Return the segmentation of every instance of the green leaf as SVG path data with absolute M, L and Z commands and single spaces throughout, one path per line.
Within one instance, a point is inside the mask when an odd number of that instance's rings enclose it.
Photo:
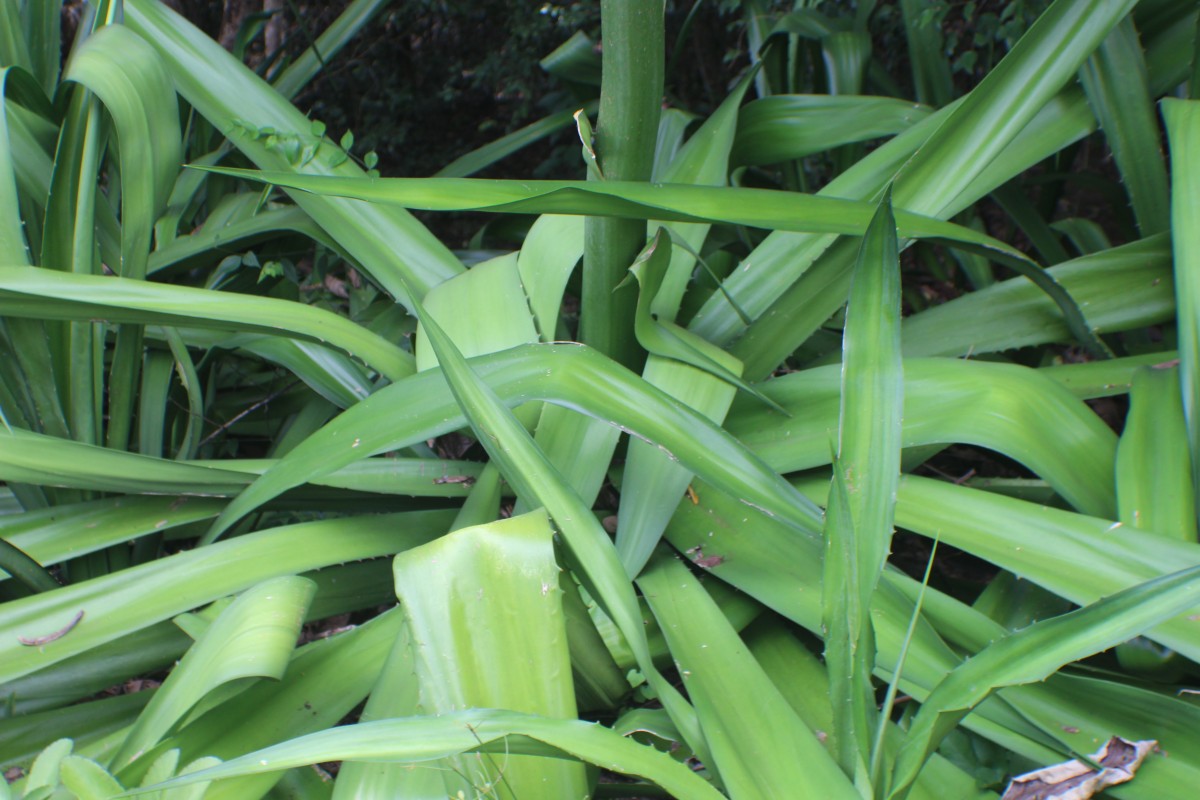
M 568 110 L 555 113 L 512 132 L 457 158 L 434 173 L 434 177 L 467 177 L 499 161 L 508 155 L 532 144 L 570 125 L 576 113 Z M 584 115 L 596 112 L 594 102 L 583 109 Z
M 908 731 L 908 738 L 899 755 L 888 796 L 897 800 L 904 798 L 928 756 L 949 731 L 996 688 L 1042 681 L 1066 664 L 1107 649 L 1200 602 L 1200 567 L 1193 567 L 1138 585 L 1074 612 L 1032 625 L 997 641 L 957 668 L 926 699 Z
M 552 530 L 544 511 L 456 531 L 432 543 L 400 554 L 394 561 L 397 596 L 401 603 L 413 649 L 409 665 L 393 665 L 417 676 L 419 710 L 431 716 L 473 708 L 503 708 L 552 718 L 573 719 L 576 713 L 571 681 L 561 680 L 570 670 L 559 582 L 561 572 L 553 557 Z M 579 764 L 515 756 L 499 760 L 458 758 L 443 766 L 447 796 L 460 791 L 494 791 L 520 797 L 541 793 L 556 797 L 575 797 L 587 794 L 586 778 Z
M 1053 342 L 1068 343 L 1072 335 L 1058 307 L 1026 278 L 1013 278 L 965 295 L 905 318 L 902 323 L 904 353 L 908 356 L 962 356 L 988 353 Z M 1130 330 L 1172 320 L 1176 306 L 1171 277 L 1171 252 L 1169 236 L 1157 235 L 1068 261 L 1047 270 L 1087 313 L 1088 322 L 1101 333 Z
M 708 593 L 677 558 L 659 553 L 637 579 L 665 635 L 669 649 L 697 711 L 718 772 L 731 797 L 806 796 L 828 798 L 858 798 L 852 782 L 842 774 L 815 735 L 795 713 L 764 672 Z
M 1111 518 L 1116 514 L 1113 479 L 1116 437 L 1088 406 L 1037 371 L 1011 364 L 943 359 L 905 359 L 903 363 L 905 400 L 901 443 L 904 448 L 930 444 L 970 443 L 1002 452 L 1028 466 L 1033 472 L 1049 482 L 1066 500 L 1085 513 Z M 785 419 L 752 403 L 739 404 L 731 411 L 726 428 L 781 474 L 829 464 L 829 436 L 841 407 L 841 367 L 836 365 L 793 373 L 768 382 L 763 390 L 794 414 Z
M 638 342 L 651 354 L 687 364 L 721 379 L 746 392 L 781 414 L 789 413 L 757 389 L 741 379 L 727 354 L 684 328 L 659 318 L 652 307 L 665 279 L 671 260 L 670 236 L 661 228 L 629 269 L 641 288 L 638 299 L 634 322 Z
M 149 789 L 177 786 L 204 780 L 219 780 L 332 760 L 421 762 L 478 750 L 498 754 L 566 755 L 599 764 L 611 770 L 653 781 L 675 796 L 707 800 L 719 800 L 723 796 L 688 768 L 652 748 L 637 743 L 593 722 L 548 719 L 503 710 L 472 710 L 447 713 L 439 717 L 420 717 L 363 723 L 322 732 L 250 754 L 189 776 L 181 776 L 163 785 L 134 789 L 126 794 L 135 795 Z
M 34 761 L 25 782 L 25 793 L 29 794 L 40 788 L 56 788 L 59 783 L 60 768 L 63 761 L 71 755 L 74 744 L 72 740 L 63 738 L 57 740 L 45 748 Z
M 1173 537 L 1186 542 L 1196 542 L 1196 515 L 1192 475 L 1180 387 L 1179 371 L 1176 366 L 1140 367 L 1134 374 L 1130 395 L 1130 408 L 1117 450 L 1116 483 L 1120 520 L 1127 525 Z
M 0 267 L 0 314 L 35 318 L 84 320 L 99 319 L 152 324 L 194 326 L 289 335 L 317 342 L 327 342 L 360 358 L 393 380 L 412 373 L 411 358 L 404 350 L 364 328 L 323 309 L 283 300 L 111 277 L 72 274 L 4 265 Z
M 1170 147 L 1172 184 L 1171 195 L 1171 222 L 1174 268 L 1175 293 L 1178 304 L 1177 314 L 1182 397 L 1192 465 L 1200 464 L 1200 362 L 1200 307 L 1196 304 L 1200 293 L 1200 227 L 1194 222 L 1200 212 L 1200 183 L 1196 178 L 1200 163 L 1200 101 L 1166 98 L 1161 105 Z M 1193 492 L 1200 498 L 1200 470 L 1193 470 Z
M 115 778 L 96 762 L 73 754 L 64 759 L 61 765 L 61 778 L 63 786 L 80 800 L 107 800 L 125 789 Z
M 280 678 L 286 667 L 316 587 L 309 579 L 289 576 L 268 580 L 244 592 L 217 618 L 166 679 L 110 762 L 114 770 L 122 769 L 163 738 L 180 719 L 208 693 L 222 684 L 239 679 L 254 677 Z
M 296 170 L 281 154 L 269 150 L 254 137 L 239 132 L 233 121 L 242 118 L 259 130 L 266 127 L 303 136 L 311 131 L 311 122 L 282 95 L 266 86 L 223 48 L 170 9 L 152 0 L 131 0 L 123 4 L 127 25 L 153 46 L 167 66 L 179 94 L 216 128 L 230 136 L 233 144 L 262 168 Z M 462 270 L 461 264 L 433 235 L 403 210 L 340 200 L 299 197 L 296 202 L 326 231 L 331 231 L 369 275 L 396 298 L 405 301 L 403 281 L 408 281 L 420 294 Z M 324 146 L 304 168 L 308 172 L 363 176 L 362 171 L 340 149 Z
M 773 190 L 672 184 L 651 184 L 611 179 L 598 182 L 572 181 L 522 181 L 440 178 L 392 178 L 376 180 L 211 167 L 193 165 L 196 169 L 327 195 L 388 203 L 426 210 L 476 210 L 503 213 L 544 213 L 597 215 L 684 222 L 730 223 L 784 231 L 826 232 L 862 235 L 875 211 L 872 203 Z M 968 228 L 902 210 L 895 214 L 902 237 L 932 237 L 977 245 L 986 251 L 1028 262 L 1028 258 L 1013 248 Z
M 622 427 L 665 448 L 690 470 L 725 486 L 748 503 L 767 510 L 799 531 L 819 531 L 820 514 L 778 475 L 703 416 L 676 403 L 651 386 L 587 348 L 577 345 L 529 345 L 470 360 L 472 370 L 508 403 L 515 406 L 534 399 L 550 401 L 610 423 L 617 419 Z M 228 506 L 208 536 L 215 537 L 241 516 L 287 489 L 371 455 L 401 448 L 460 428 L 467 422 L 439 372 L 432 370 L 409 377 L 379 391 L 348 410 L 292 451 Z M 509 470 L 504 469 L 505 479 L 513 480 Z
M 1167 230 L 1170 224 L 1169 197 L 1166 169 L 1161 150 L 1161 136 L 1149 87 L 1144 54 L 1131 18 L 1126 16 L 1108 35 L 1080 71 L 1080 79 L 1109 145 L 1131 202 L 1140 233 L 1145 236 Z
M 453 396 L 477 437 L 518 495 L 543 505 L 561 531 L 575 561 L 582 567 L 580 578 L 605 609 L 631 646 L 640 667 L 674 720 L 695 750 L 702 751 L 701 736 L 695 725 L 693 710 L 673 686 L 666 682 L 653 663 L 636 599 L 608 536 L 598 521 L 488 384 L 477 375 L 440 326 L 430 317 L 418 300 L 415 305 Z M 223 520 L 219 520 L 212 531 L 220 532 Z
M 135 631 L 276 576 L 289 575 L 350 560 L 387 555 L 442 534 L 452 519 L 452 512 L 432 511 L 380 516 L 367 515 L 276 528 L 209 547 L 189 551 L 50 592 L 7 602 L 0 611 L 0 681 L 7 681 L 44 668 Z M 42 636 L 70 621 L 82 609 L 87 615 L 67 634 L 43 646 L 26 646 L 17 637 Z
M 467 272 L 436 287 L 427 294 L 423 304 L 455 342 L 456 346 L 468 357 L 486 354 L 537 341 L 538 335 L 526 299 L 518 269 L 518 254 L 512 253 L 477 264 Z M 426 370 L 437 367 L 438 361 L 422 326 L 418 326 L 418 333 L 414 349 L 417 369 Z
M 775 95 L 753 101 L 742 109 L 738 119 L 736 140 L 731 158 L 734 164 L 751 166 L 777 163 L 827 151 L 839 145 L 896 135 L 930 114 L 929 108 L 896 98 L 844 95 Z
M 890 549 L 896 489 L 900 467 L 904 390 L 900 348 L 900 287 L 898 247 L 889 189 L 885 195 L 862 243 L 852 285 L 844 334 L 840 398 L 838 455 L 834 463 L 835 477 L 825 525 L 825 570 L 822 583 L 826 653 L 838 746 L 837 759 L 843 771 L 852 778 L 869 763 L 875 763 L 871 749 L 875 700 L 871 677 L 875 664 L 875 644 L 869 604 Z

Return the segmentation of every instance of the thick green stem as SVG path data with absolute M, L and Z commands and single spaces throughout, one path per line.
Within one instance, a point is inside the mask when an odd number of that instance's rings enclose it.
M 600 167 L 605 179 L 648 181 L 651 175 L 663 89 L 664 57 L 664 0 L 602 0 L 603 73 L 596 141 Z M 580 336 L 583 341 L 625 365 L 637 369 L 642 356 L 634 336 L 632 324 L 637 293 L 633 285 L 614 291 L 646 240 L 646 222 L 639 220 L 588 218 L 586 227 Z

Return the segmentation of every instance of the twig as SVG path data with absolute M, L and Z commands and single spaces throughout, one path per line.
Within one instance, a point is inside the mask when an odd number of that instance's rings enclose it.
M 297 385 L 300 381 L 294 380 L 285 386 L 261 399 L 219 426 L 206 437 L 197 445 L 197 449 L 204 446 L 246 416 L 270 402 Z
M 76 615 L 65 627 L 46 635 L 32 638 L 18 637 L 18 641 L 23 645 L 28 646 L 41 646 L 57 640 L 63 637 L 76 627 L 81 621 L 86 613 L 81 609 Z

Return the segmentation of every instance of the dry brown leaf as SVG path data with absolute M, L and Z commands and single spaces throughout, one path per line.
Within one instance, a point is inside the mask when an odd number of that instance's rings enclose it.
M 1158 743 L 1152 740 L 1133 742 L 1114 736 L 1098 751 L 1090 755 L 1090 759 L 1104 769 L 1098 770 L 1078 760 L 1072 760 L 1021 775 L 1011 781 L 1001 800 L 1087 800 L 1108 787 L 1129 781 L 1148 754 Z

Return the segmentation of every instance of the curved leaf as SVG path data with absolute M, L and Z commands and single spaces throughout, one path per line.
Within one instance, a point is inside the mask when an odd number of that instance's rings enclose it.
M 1114 517 L 1116 508 L 1113 483 L 1116 436 L 1085 404 L 1035 370 L 1008 364 L 940 359 L 907 359 L 903 362 L 905 405 L 901 435 L 903 445 L 967 443 L 995 449 L 1027 465 L 1077 508 L 1096 516 Z M 830 463 L 829 445 L 840 405 L 840 365 L 794 373 L 768 382 L 764 390 L 778 402 L 793 411 L 789 419 L 748 405 L 733 408 L 726 428 L 779 472 L 791 472 Z
M 205 695 L 219 685 L 242 678 L 261 677 L 280 678 L 286 668 L 316 587 L 311 580 L 294 576 L 284 576 L 267 580 L 245 591 L 217 617 L 161 685 L 109 762 L 114 771 L 124 768 L 161 739 Z
M 531 400 L 544 400 L 617 425 L 664 448 L 692 471 L 725 486 L 747 503 L 765 510 L 801 531 L 817 532 L 821 517 L 812 504 L 798 496 L 786 482 L 705 417 L 675 401 L 589 348 L 577 345 L 528 345 L 470 360 L 471 369 L 512 407 Z M 342 414 L 288 454 L 228 506 L 210 533 L 210 539 L 249 511 L 291 487 L 355 461 L 461 428 L 466 421 L 438 370 L 412 376 L 379 391 Z
M 151 324 L 209 327 L 241 331 L 251 330 L 328 343 L 358 357 L 392 380 L 412 373 L 412 358 L 406 351 L 362 327 L 323 309 L 288 301 L 112 277 L 70 274 L 53 270 L 34 270 L 11 266 L 0 266 L 0 314 L 46 319 L 90 320 L 95 318 Z
M 477 751 L 542 755 L 563 755 L 603 765 L 606 769 L 652 780 L 675 796 L 706 800 L 719 800 L 724 796 L 683 764 L 652 748 L 637 743 L 595 723 L 547 719 L 514 712 L 494 710 L 473 710 L 444 714 L 438 717 L 420 717 L 363 723 L 321 732 L 254 753 L 212 768 L 154 786 L 131 790 L 127 795 L 191 783 L 273 771 L 332 760 L 375 760 L 415 762 Z

